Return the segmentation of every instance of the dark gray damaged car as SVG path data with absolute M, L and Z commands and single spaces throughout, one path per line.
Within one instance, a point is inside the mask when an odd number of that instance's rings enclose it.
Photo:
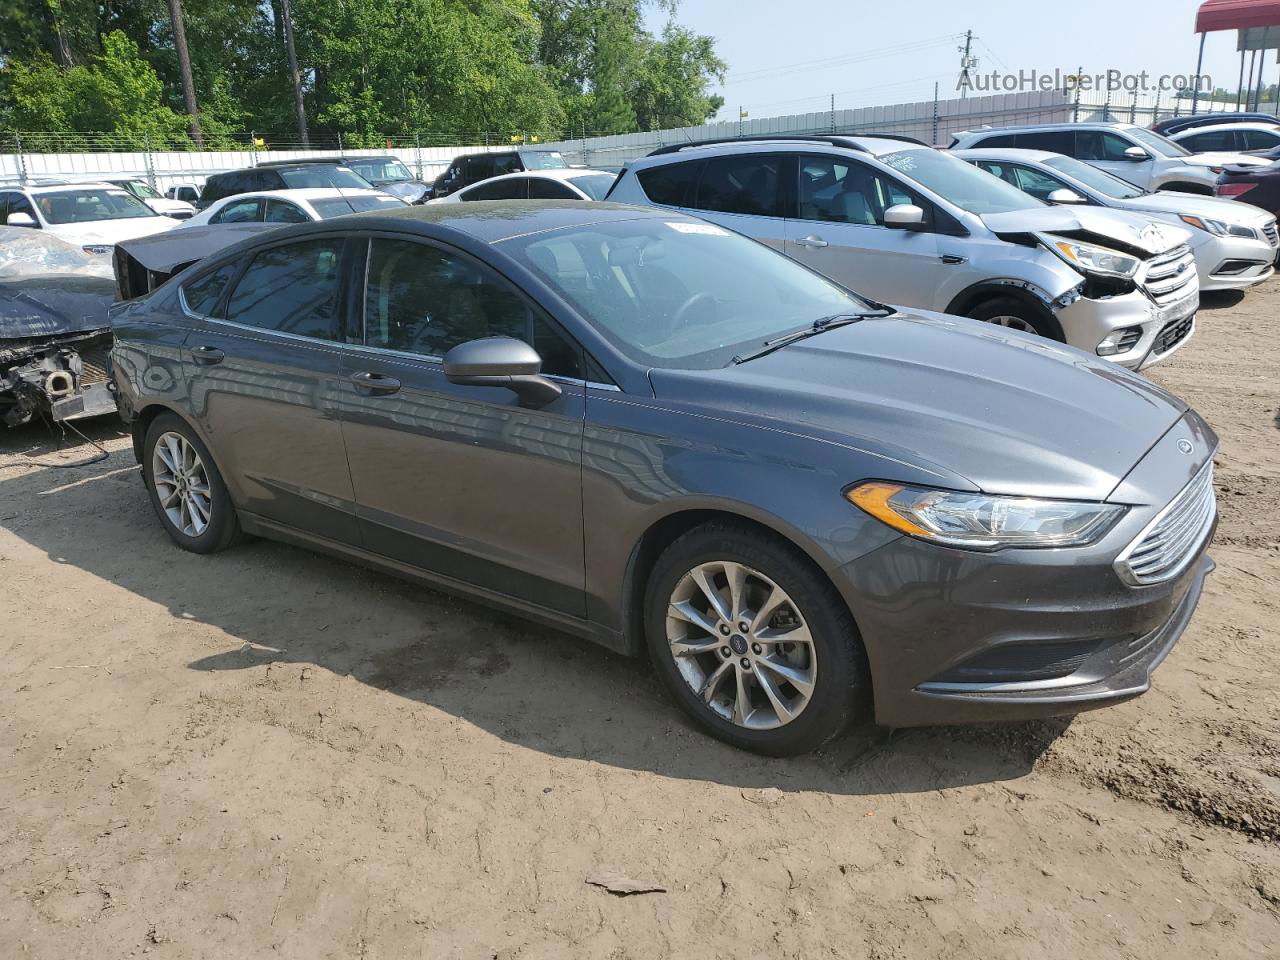
M 156 511 L 173 541 L 197 553 L 222 549 L 247 532 L 323 550 L 482 599 L 633 655 L 646 650 L 678 702 L 710 733 L 744 748 L 784 755 L 818 747 L 861 713 L 892 726 L 1046 716 L 1102 706 L 1140 694 L 1189 621 L 1212 563 L 1205 553 L 1217 519 L 1211 466 L 1217 438 L 1196 412 L 1146 379 L 1057 343 L 955 317 L 900 313 L 857 297 L 761 245 L 689 216 L 603 204 L 514 202 L 400 209 L 281 229 L 232 246 L 113 312 L 115 386 Z

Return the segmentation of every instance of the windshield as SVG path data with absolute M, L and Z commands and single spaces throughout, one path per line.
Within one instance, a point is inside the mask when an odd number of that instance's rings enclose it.
M 567 168 L 568 164 L 559 151 L 520 151 L 520 156 L 525 168 L 529 170 L 562 169 Z
M 322 220 L 357 212 L 366 212 L 394 207 L 404 207 L 404 203 L 396 198 L 388 196 L 375 196 L 360 195 L 311 200 L 310 204 Z
M 383 183 L 407 181 L 414 179 L 409 170 L 398 159 L 382 160 L 354 161 L 349 164 L 355 173 L 372 183 Z
M 313 188 L 336 187 L 351 189 L 367 189 L 372 185 L 345 166 L 331 166 L 320 164 L 309 164 L 304 166 L 280 169 L 279 172 L 288 188 Z
M 1065 156 L 1055 156 L 1044 161 L 1046 165 L 1061 171 L 1080 183 L 1109 197 L 1121 199 L 1133 199 L 1144 195 L 1145 191 L 1126 181 L 1085 162 Z
M 594 200 L 603 200 L 616 179 L 612 174 L 590 174 L 581 176 L 569 177 L 570 182 L 581 190 Z
M 975 214 L 1002 213 L 1044 206 L 1041 202 L 995 176 L 985 172 L 954 156 L 929 148 L 919 148 L 890 153 L 878 159 L 902 175 L 965 210 Z
M 107 188 L 69 190 L 42 194 L 33 198 L 45 220 L 51 224 L 69 224 L 141 217 L 151 217 L 158 216 L 150 208 L 122 188 Z
M 663 368 L 710 369 L 726 366 L 735 355 L 752 352 L 774 337 L 808 327 L 824 316 L 868 312 L 873 306 L 766 246 L 711 224 L 690 220 L 645 218 L 565 228 L 502 241 L 503 249 L 547 281 L 553 289 L 574 304 L 582 316 L 634 362 Z
M 1192 155 L 1190 151 L 1161 135 L 1140 127 L 1126 128 L 1124 132 L 1131 137 L 1158 154 L 1167 157 L 1176 157 Z

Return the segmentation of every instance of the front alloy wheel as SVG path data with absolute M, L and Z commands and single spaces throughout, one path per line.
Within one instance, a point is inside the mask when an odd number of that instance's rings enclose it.
M 167 432 L 160 436 L 153 449 L 152 474 L 156 495 L 163 513 L 176 530 L 189 537 L 196 538 L 203 534 L 212 520 L 213 511 L 211 487 L 205 466 L 195 446 L 179 433 Z
M 701 563 L 681 578 L 669 600 L 666 630 L 669 650 L 678 671 L 693 692 L 716 714 L 737 726 L 753 730 L 772 730 L 793 721 L 805 710 L 816 687 L 818 663 L 812 636 L 797 606 L 779 585 L 753 568 L 730 560 Z

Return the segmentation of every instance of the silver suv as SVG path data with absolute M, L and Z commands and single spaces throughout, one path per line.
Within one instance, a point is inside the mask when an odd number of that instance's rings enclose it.
M 1095 208 L 1050 206 L 949 154 L 907 138 L 827 136 L 716 141 L 663 148 L 624 169 L 607 199 L 615 202 L 680 208 L 762 241 L 853 290 L 893 305 L 957 314 L 1045 336 L 1138 370 L 1169 355 L 1192 335 L 1200 290 L 1187 230 L 1151 222 L 1143 216 Z
M 961 132 L 953 138 L 950 149 L 995 148 L 1029 149 L 1060 154 L 1085 161 L 1147 190 L 1173 190 L 1204 195 L 1214 195 L 1218 175 L 1226 164 L 1265 165 L 1266 161 L 1255 156 L 1232 152 L 1194 153 L 1164 136 L 1134 124 L 1097 122 L 1031 125 Z

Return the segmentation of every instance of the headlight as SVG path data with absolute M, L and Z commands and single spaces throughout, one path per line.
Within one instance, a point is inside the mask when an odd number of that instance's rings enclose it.
M 1071 265 L 1082 271 L 1109 276 L 1129 278 L 1134 276 L 1140 265 L 1139 259 L 1104 247 L 1056 238 L 1048 238 L 1048 245 L 1050 249 Z
M 883 482 L 866 482 L 846 492 L 847 499 L 872 516 L 904 534 L 951 546 L 988 550 L 1010 547 L 1034 548 L 1079 546 L 1094 542 L 1114 524 L 1126 507 L 1108 504 L 1002 496 L 925 489 Z
M 1245 226 L 1230 224 L 1221 221 L 1185 214 L 1179 216 L 1182 221 L 1192 226 L 1208 232 L 1216 236 L 1229 236 L 1256 239 L 1257 235 L 1253 229 Z

